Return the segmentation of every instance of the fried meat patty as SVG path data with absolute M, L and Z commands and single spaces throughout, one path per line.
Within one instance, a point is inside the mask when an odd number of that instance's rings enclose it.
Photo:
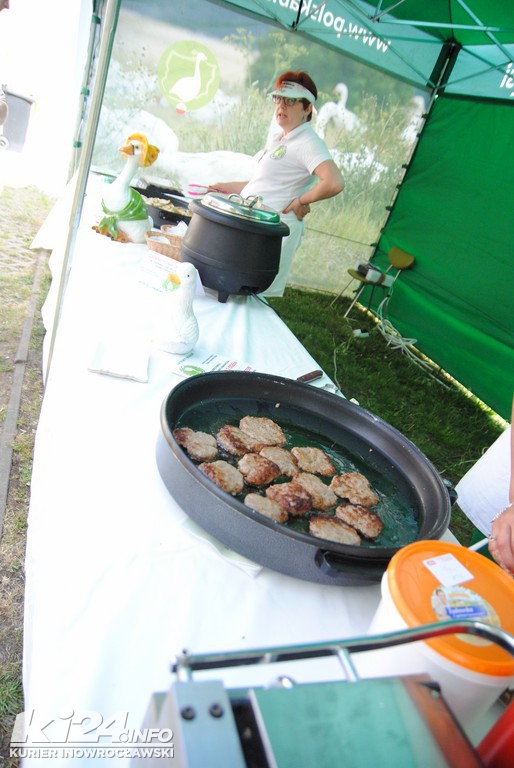
M 218 486 L 228 493 L 234 496 L 242 492 L 244 485 L 244 481 L 243 476 L 236 467 L 223 460 L 219 460 L 209 463 L 204 462 L 199 465 L 199 469 L 211 480 Z
M 238 469 L 243 475 L 247 484 L 254 486 L 261 486 L 268 485 L 275 480 L 281 475 L 281 471 L 277 464 L 262 455 L 255 453 L 246 453 L 238 462 Z
M 244 500 L 245 505 L 276 522 L 285 523 L 288 518 L 288 514 L 286 510 L 281 507 L 274 501 L 257 493 L 248 493 Z
M 289 482 L 276 484 L 266 489 L 266 497 L 277 503 L 292 516 L 299 516 L 310 510 L 312 506 L 312 498 L 308 492 L 298 483 L 293 480 Z
M 360 473 L 356 472 L 349 472 L 333 477 L 329 487 L 341 498 L 347 499 L 350 503 L 369 507 L 378 504 L 379 498 L 372 489 L 370 484 L 366 477 Z
M 339 543 L 358 546 L 362 542 L 356 530 L 339 519 L 334 517 L 320 515 L 318 516 L 312 516 L 309 521 L 309 532 L 314 536 Z
M 380 534 L 384 524 L 377 514 L 365 506 L 348 504 L 346 505 L 339 505 L 336 509 L 335 513 L 336 517 L 354 528 L 363 537 L 370 540 L 375 540 Z
M 305 488 L 312 498 L 312 508 L 319 510 L 326 510 L 334 506 L 337 502 L 337 498 L 334 492 L 317 476 L 310 473 L 299 473 L 294 480 Z
M 272 461 L 280 467 L 281 474 L 292 478 L 296 476 L 300 471 L 293 456 L 292 455 L 289 450 L 276 446 L 266 446 L 260 450 L 260 455 Z
M 283 445 L 287 442 L 281 427 L 271 419 L 264 417 L 244 416 L 239 423 L 239 428 L 261 444 L 262 446 L 267 445 Z
M 173 435 L 181 447 L 183 447 L 190 458 L 197 461 L 211 461 L 218 455 L 218 449 L 216 439 L 212 435 L 199 431 L 195 431 L 189 428 L 186 427 L 182 428 L 178 428 L 173 431 Z
M 326 453 L 320 449 L 315 447 L 292 447 L 291 452 L 297 461 L 299 467 L 305 472 L 316 474 L 320 474 L 324 476 L 331 476 L 336 475 L 336 469 Z
M 221 427 L 216 436 L 218 446 L 224 451 L 234 456 L 241 456 L 250 452 L 258 451 L 262 448 L 262 444 L 257 441 L 248 434 L 244 432 L 238 427 L 227 424 Z

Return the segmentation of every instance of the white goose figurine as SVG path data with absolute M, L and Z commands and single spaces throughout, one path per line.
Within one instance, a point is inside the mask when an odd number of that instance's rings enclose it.
M 159 152 L 158 148 L 148 143 L 146 136 L 140 133 L 134 133 L 129 136 L 125 145 L 119 148 L 120 153 L 126 158 L 125 166 L 116 179 L 105 187 L 102 198 L 102 207 L 104 215 L 96 228 L 101 234 L 105 234 L 116 240 L 125 242 L 144 243 L 146 232 L 154 226 L 152 220 L 148 215 L 146 206 L 141 195 L 129 185 L 140 167 L 149 167 L 156 159 Z
M 199 333 L 198 323 L 193 310 L 193 301 L 195 294 L 198 270 L 190 263 L 181 261 L 176 268 L 178 272 L 168 275 L 168 280 L 175 288 L 163 295 L 163 311 L 160 318 L 159 339 L 159 347 L 167 352 L 174 354 L 185 354 L 193 349 L 198 341 Z

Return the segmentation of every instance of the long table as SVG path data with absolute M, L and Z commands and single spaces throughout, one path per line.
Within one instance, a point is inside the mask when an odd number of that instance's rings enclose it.
M 97 201 L 94 193 L 86 200 L 61 314 L 36 437 L 27 541 L 24 646 L 25 710 L 53 722 L 47 733 L 63 723 L 60 713 L 98 712 L 105 720 L 115 712 L 128 712 L 128 727 L 140 728 L 153 692 L 167 690 L 172 680 L 171 663 L 184 648 L 195 653 L 317 642 L 365 634 L 380 599 L 379 585 L 343 588 L 320 586 L 276 573 L 222 551 L 189 526 L 188 518 L 162 482 L 155 459 L 161 403 L 181 378 L 176 369 L 176 357 L 151 346 L 146 383 L 90 371 L 99 341 L 116 338 L 140 340 L 147 337 L 155 316 L 156 292 L 141 283 L 142 270 L 149 256 L 145 245 L 114 243 L 91 230 Z M 211 291 L 195 298 L 194 307 L 200 329 L 197 351 L 229 356 L 263 372 L 293 378 L 319 367 L 316 362 L 271 308 L 254 297 L 231 296 L 223 305 Z M 328 660 L 307 665 L 305 680 L 340 674 Z M 103 764 L 103 758 L 67 757 L 61 752 L 52 758 L 55 765 Z M 52 323 L 55 294 L 51 292 L 44 312 L 48 327 Z M 60 270 L 58 247 L 52 255 L 54 273 Z M 26 766 L 39 764 L 37 757 L 25 759 Z M 316 385 L 331 383 L 326 375 Z

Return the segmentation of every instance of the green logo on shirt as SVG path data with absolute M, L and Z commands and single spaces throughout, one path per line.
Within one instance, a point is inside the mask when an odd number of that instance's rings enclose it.
M 285 154 L 287 150 L 287 146 L 281 145 L 271 153 L 270 157 L 274 159 L 278 159 L 282 158 Z

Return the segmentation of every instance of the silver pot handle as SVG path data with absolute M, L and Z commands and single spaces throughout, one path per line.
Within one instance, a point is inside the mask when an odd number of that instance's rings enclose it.
M 244 203 L 250 208 L 252 208 L 256 206 L 259 207 L 263 200 L 262 196 L 257 195 L 253 195 L 246 198 L 245 197 Z

